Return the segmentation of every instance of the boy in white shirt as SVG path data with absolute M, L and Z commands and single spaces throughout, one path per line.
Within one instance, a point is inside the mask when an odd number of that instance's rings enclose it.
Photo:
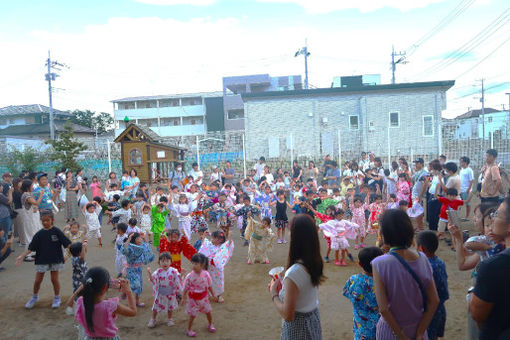
M 473 171 L 469 166 L 470 160 L 467 156 L 462 156 L 459 163 L 461 169 L 459 174 L 461 182 L 460 198 L 465 201 L 466 210 L 465 221 L 469 219 L 471 208 L 469 199 L 472 195 L 472 187 L 474 182 L 474 178 Z

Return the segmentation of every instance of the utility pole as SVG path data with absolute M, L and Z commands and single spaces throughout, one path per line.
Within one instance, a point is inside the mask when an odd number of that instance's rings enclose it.
M 308 51 L 307 44 L 307 40 L 305 40 L 305 47 L 304 47 L 300 49 L 295 53 L 295 57 L 297 57 L 300 55 L 304 55 L 305 69 L 305 89 L 307 89 L 309 88 L 308 77 L 308 72 L 307 59 L 310 54 Z
M 484 87 L 484 80 L 482 77 L 481 82 L 481 96 L 480 100 L 482 105 L 481 109 L 482 119 L 483 120 L 482 127 L 482 134 L 483 142 L 485 139 L 485 100 L 484 96 L 485 92 Z
M 52 85 L 52 81 L 55 81 L 59 74 L 51 71 L 60 71 L 62 66 L 68 68 L 65 64 L 60 63 L 56 61 L 51 61 L 50 51 L 48 51 L 48 57 L 46 63 L 47 68 L 47 72 L 45 75 L 45 80 L 48 81 L 49 103 L 49 115 L 50 135 L 50 139 L 53 140 L 55 139 L 54 120 L 53 106 L 52 99 L 52 92 L 53 90 Z
M 405 51 L 395 52 L 394 47 L 392 44 L 392 53 L 391 55 L 392 59 L 391 63 L 392 73 L 392 84 L 395 84 L 395 79 L 396 65 L 399 64 L 406 64 L 407 62 L 406 57 L 406 53 Z M 395 62 L 395 57 L 401 57 L 396 61 Z
M 507 123 L 505 131 L 506 131 L 507 136 L 508 138 L 508 127 L 510 123 L 510 93 L 504 93 L 509 96 L 509 104 L 508 108 Z

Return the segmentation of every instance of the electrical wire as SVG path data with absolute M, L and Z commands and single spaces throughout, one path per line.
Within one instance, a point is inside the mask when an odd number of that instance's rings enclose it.
M 407 49 L 406 50 L 408 57 L 415 53 L 418 48 L 447 26 L 467 10 L 476 0 L 461 0 L 458 5 L 435 26 L 418 40 Z
M 499 45 L 477 63 L 462 73 L 456 77 L 456 79 L 460 78 L 468 73 L 478 66 L 493 55 L 495 53 L 510 40 L 510 36 L 506 39 Z
M 507 24 L 510 20 L 510 8 L 507 8 L 504 12 L 481 31 L 457 49 L 447 55 L 440 61 L 417 75 L 418 76 L 426 74 L 427 76 L 438 72 L 458 61 L 484 42 Z

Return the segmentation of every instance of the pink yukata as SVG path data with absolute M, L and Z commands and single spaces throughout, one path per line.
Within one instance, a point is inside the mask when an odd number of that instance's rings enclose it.
M 329 238 L 331 243 L 330 249 L 334 250 L 343 250 L 348 248 L 349 244 L 347 240 L 344 235 L 346 230 L 341 226 L 340 221 L 336 220 L 331 220 L 327 222 L 320 224 L 319 227 L 322 231 L 325 237 Z
M 210 261 L 208 270 L 211 276 L 212 280 L 212 288 L 215 295 L 216 296 L 222 295 L 224 292 L 224 269 L 226 265 L 229 261 L 233 253 L 234 247 L 234 242 L 231 240 L 224 243 L 219 246 L 213 245 L 208 239 L 204 239 L 199 252 L 208 257 Z
M 186 300 L 186 314 L 195 317 L 198 313 L 202 313 L 206 314 L 211 312 L 212 308 L 209 301 L 208 290 L 212 285 L 212 280 L 210 275 L 207 270 L 202 270 L 199 275 L 195 271 L 191 271 L 186 277 L 184 281 L 184 290 L 188 292 L 188 296 Z
M 367 210 L 368 206 L 367 204 L 363 204 L 361 207 L 357 208 L 353 207 L 352 209 L 351 207 L 352 216 L 351 221 L 355 224 L 359 226 L 358 230 L 357 232 L 359 236 L 364 237 L 366 236 L 366 227 L 365 210 Z
M 397 198 L 396 202 L 398 203 L 403 200 L 409 200 L 409 198 L 411 194 L 409 182 L 405 181 L 403 181 L 403 182 L 399 180 L 397 183 Z
M 158 312 L 158 313 L 176 310 L 178 306 L 177 295 L 182 295 L 182 289 L 179 272 L 175 268 L 171 267 L 166 270 L 162 268 L 157 269 L 152 275 L 153 283 L 153 291 L 154 301 L 152 310 Z

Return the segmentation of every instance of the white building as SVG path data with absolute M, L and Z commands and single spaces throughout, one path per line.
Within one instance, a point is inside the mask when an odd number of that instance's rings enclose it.
M 507 130 L 510 123 L 510 116 L 509 111 L 501 111 L 491 108 L 485 108 L 484 120 L 482 116 L 481 109 L 477 110 L 471 110 L 455 118 L 457 128 L 455 136 L 458 139 L 464 139 L 481 138 L 484 134 L 484 139 L 489 140 L 491 135 L 499 134 L 501 138 L 509 138 L 509 133 Z M 485 128 L 483 123 L 485 120 Z
M 441 112 L 446 109 L 446 91 L 454 85 L 454 81 L 438 81 L 434 82 L 411 83 L 344 87 L 272 92 L 248 93 L 242 95 L 245 104 L 247 157 L 253 160 L 263 155 L 272 158 L 280 157 L 292 150 L 294 158 L 301 156 L 315 158 L 328 154 L 335 156 L 341 151 L 343 159 L 357 155 L 362 151 L 372 151 L 383 157 L 401 155 L 436 156 L 441 153 Z
M 114 119 L 116 123 L 115 136 L 117 136 L 126 128 L 125 117 L 139 125 L 148 127 L 162 137 L 188 136 L 205 134 L 207 130 L 206 115 L 206 98 L 220 97 L 224 94 L 221 92 L 205 92 L 202 93 L 149 96 L 131 97 L 113 100 Z

